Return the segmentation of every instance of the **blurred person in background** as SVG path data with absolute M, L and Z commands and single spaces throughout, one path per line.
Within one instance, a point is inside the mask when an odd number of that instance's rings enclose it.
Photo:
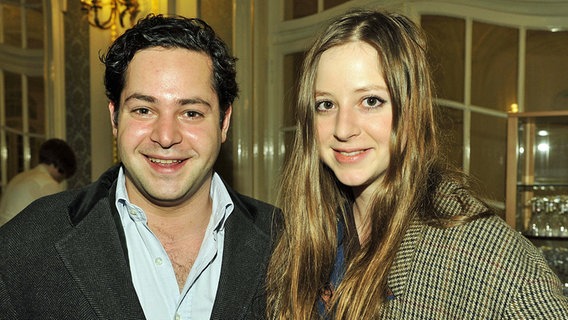
M 0 203 L 0 225 L 5 224 L 33 201 L 41 197 L 63 191 L 67 189 L 67 179 L 74 175 L 77 167 L 75 154 L 70 146 L 64 141 L 60 139 L 54 138 L 46 141 L 41 145 L 39 153 L 39 164 L 33 168 L 20 173 L 10 180 L 2 196 Z

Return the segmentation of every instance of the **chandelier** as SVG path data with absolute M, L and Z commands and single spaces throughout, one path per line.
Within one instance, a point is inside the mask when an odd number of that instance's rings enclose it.
M 115 26 L 117 20 L 123 29 L 125 26 L 124 18 L 128 15 L 130 20 L 130 24 L 133 25 L 138 14 L 140 12 L 138 0 L 81 0 L 81 10 L 84 11 L 87 17 L 89 24 L 95 27 L 105 30 Z

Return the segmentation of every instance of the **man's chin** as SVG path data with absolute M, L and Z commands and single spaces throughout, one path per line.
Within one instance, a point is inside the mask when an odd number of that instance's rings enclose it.
M 165 208 L 170 207 L 176 207 L 181 205 L 188 201 L 188 196 L 186 195 L 180 195 L 178 196 L 170 193 L 170 194 L 165 195 L 161 194 L 155 195 L 148 195 L 147 199 L 153 204 L 157 206 Z

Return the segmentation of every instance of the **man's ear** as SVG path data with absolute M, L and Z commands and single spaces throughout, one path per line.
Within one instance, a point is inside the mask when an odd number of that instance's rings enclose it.
M 117 122 L 117 118 L 115 118 L 115 105 L 111 100 L 108 105 L 109 112 L 111 124 L 113 130 L 113 134 L 115 138 L 117 135 L 117 126 L 118 126 Z
M 228 129 L 229 129 L 232 111 L 232 105 L 229 105 L 229 106 L 225 112 L 224 117 L 221 123 L 221 142 L 225 142 L 227 138 Z

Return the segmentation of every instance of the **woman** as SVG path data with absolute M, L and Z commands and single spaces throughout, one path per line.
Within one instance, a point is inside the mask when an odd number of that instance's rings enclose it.
M 285 216 L 284 227 L 270 264 L 268 278 L 268 317 L 272 319 L 311 319 L 316 318 L 353 319 L 395 318 L 399 319 L 532 318 L 568 318 L 568 304 L 558 279 L 548 267 L 536 248 L 496 217 L 484 203 L 473 196 L 463 177 L 451 171 L 440 156 L 433 102 L 432 84 L 427 62 L 425 38 L 420 29 L 408 19 L 400 15 L 358 10 L 336 18 L 320 35 L 306 55 L 300 80 L 296 114 L 297 131 L 290 159 L 284 168 L 279 201 Z

